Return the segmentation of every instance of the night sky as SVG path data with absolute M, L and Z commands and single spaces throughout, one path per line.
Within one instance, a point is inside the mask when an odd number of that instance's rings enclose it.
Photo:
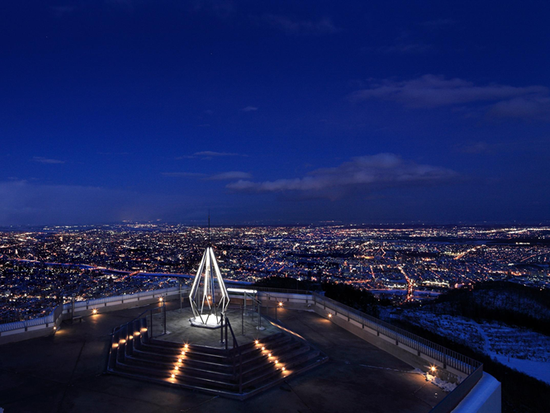
M 209 209 L 214 224 L 287 224 L 335 221 L 346 223 L 548 223 L 550 215 L 550 1 L 280 1 L 86 0 L 75 1 L 2 1 L 0 14 L 0 225 L 95 224 L 134 220 L 204 224 Z

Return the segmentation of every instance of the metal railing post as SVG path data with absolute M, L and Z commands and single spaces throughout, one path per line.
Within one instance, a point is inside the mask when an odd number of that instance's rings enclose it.
M 220 330 L 221 334 L 220 339 L 220 343 L 223 344 L 224 342 L 224 336 L 223 332 L 224 326 L 224 313 L 221 313 L 220 318 L 220 322 L 221 326 Z
M 166 305 L 164 300 L 163 302 L 163 323 L 164 335 L 166 335 L 167 329 L 166 311 Z
M 228 349 L 228 323 L 226 318 L 225 335 L 225 347 L 227 351 Z
M 150 337 L 152 340 L 153 336 L 153 314 L 152 309 L 148 310 L 150 311 L 150 317 L 151 321 L 150 326 Z

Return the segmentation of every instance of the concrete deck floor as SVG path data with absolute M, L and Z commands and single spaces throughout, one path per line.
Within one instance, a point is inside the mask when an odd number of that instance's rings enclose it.
M 82 322 L 73 325 L 64 323 L 57 335 L 0 346 L 0 406 L 6 412 L 133 412 L 197 412 L 210 411 L 253 412 L 429 412 L 445 395 L 440 389 L 425 381 L 422 375 L 413 373 L 412 367 L 311 312 L 279 310 L 278 317 L 284 325 L 301 335 L 330 357 L 330 361 L 302 375 L 289 378 L 285 384 L 271 389 L 244 402 L 226 399 L 215 396 L 104 374 L 111 331 L 113 327 L 129 321 L 142 312 L 145 308 L 134 308 L 84 318 Z M 175 311 L 173 302 L 167 306 Z
M 221 343 L 221 333 L 220 329 L 203 328 L 191 326 L 189 320 L 193 315 L 192 311 L 190 307 L 182 308 L 166 312 L 167 326 L 167 332 L 163 335 L 163 318 L 162 314 L 155 314 L 153 318 L 153 337 L 159 340 L 181 343 L 185 342 L 207 346 L 220 348 L 225 346 Z M 227 314 L 239 346 L 267 336 L 281 332 L 278 328 L 262 318 L 261 323 L 259 323 L 259 318 L 256 312 L 250 311 L 243 311 L 239 308 L 229 308 Z M 230 332 L 228 332 L 228 343 L 232 347 L 232 340 Z

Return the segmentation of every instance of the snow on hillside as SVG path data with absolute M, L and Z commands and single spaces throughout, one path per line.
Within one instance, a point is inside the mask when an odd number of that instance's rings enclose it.
M 502 363 L 550 384 L 550 337 L 522 328 L 513 327 L 503 323 L 493 322 L 478 323 L 468 318 L 446 315 L 437 315 L 430 312 L 419 310 L 404 310 L 399 318 L 438 334 L 449 337 L 458 342 L 486 354 Z

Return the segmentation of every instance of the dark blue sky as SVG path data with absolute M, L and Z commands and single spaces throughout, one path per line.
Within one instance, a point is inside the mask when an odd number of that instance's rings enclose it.
M 273 223 L 304 223 L 333 220 L 358 223 L 403 222 L 455 223 L 460 222 L 549 222 L 550 198 L 550 3 L 544 1 L 481 2 L 477 1 L 271 1 L 82 0 L 49 2 L 21 0 L 0 5 L 0 225 L 93 223 L 159 219 L 170 222 L 203 223 L 209 208 L 216 224 Z

